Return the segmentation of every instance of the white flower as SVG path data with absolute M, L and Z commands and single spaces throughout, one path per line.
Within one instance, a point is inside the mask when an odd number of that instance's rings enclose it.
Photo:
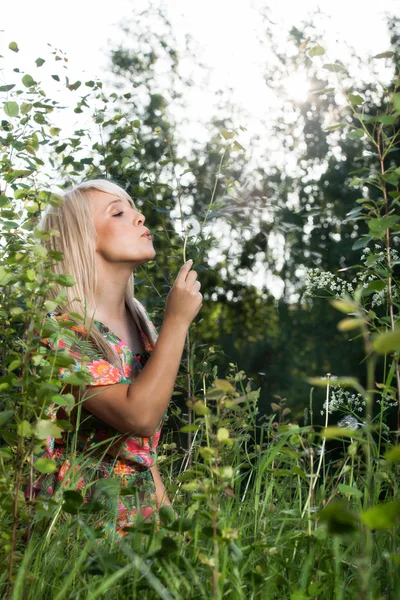
M 341 419 L 337 424 L 340 427 L 355 430 L 362 426 L 362 422 L 361 424 L 354 416 L 350 415 L 347 415 Z

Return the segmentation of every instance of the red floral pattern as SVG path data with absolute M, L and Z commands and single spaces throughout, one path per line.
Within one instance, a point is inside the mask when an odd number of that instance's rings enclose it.
M 153 435 L 148 438 L 122 434 L 84 409 L 84 401 L 82 405 L 81 423 L 75 434 L 76 450 L 73 454 L 64 439 L 47 438 L 45 452 L 37 456 L 53 458 L 59 467 L 55 473 L 43 476 L 34 484 L 35 493 L 41 492 L 45 497 L 60 499 L 62 491 L 69 485 L 85 492 L 85 503 L 91 496 L 89 482 L 104 477 L 118 477 L 123 487 L 140 487 L 140 514 L 145 518 L 150 517 L 156 507 L 155 489 L 149 468 L 157 462 L 157 448 L 161 433 L 161 428 L 165 415 Z M 76 361 L 70 368 L 60 367 L 58 377 L 62 379 L 85 367 L 92 378 L 86 385 L 97 386 L 124 383 L 131 383 L 146 363 L 154 347 L 143 332 L 139 330 L 145 350 L 144 353 L 134 354 L 126 343 L 115 335 L 109 328 L 99 321 L 94 322 L 105 338 L 121 357 L 122 368 L 119 369 L 93 353 L 93 349 L 87 344 L 81 348 L 82 339 L 88 332 L 85 327 L 72 325 L 68 331 L 61 329 L 48 337 L 40 339 L 42 343 L 52 350 L 67 350 Z M 118 517 L 115 529 L 121 534 L 124 526 L 134 523 L 138 512 L 137 498 L 128 495 L 118 499 Z M 67 321 L 69 316 L 56 313 L 48 313 L 47 317 L 58 323 Z M 58 407 L 52 404 L 47 411 L 51 420 L 55 420 Z M 157 332 L 147 312 L 146 313 L 150 327 Z M 81 361 L 83 355 L 91 357 L 93 360 Z M 71 461 L 74 465 L 71 472 Z

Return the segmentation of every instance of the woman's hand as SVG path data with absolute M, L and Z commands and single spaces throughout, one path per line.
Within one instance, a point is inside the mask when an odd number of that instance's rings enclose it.
M 188 328 L 191 323 L 198 313 L 202 305 L 203 295 L 199 292 L 201 285 L 197 278 L 197 272 L 191 270 L 193 260 L 189 260 L 182 266 L 168 295 L 166 303 L 165 318 L 180 324 L 185 324 Z

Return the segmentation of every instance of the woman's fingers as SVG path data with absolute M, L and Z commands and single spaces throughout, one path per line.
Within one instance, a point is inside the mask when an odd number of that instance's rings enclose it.
M 199 291 L 201 287 L 201 285 L 200 281 L 196 280 L 197 281 L 194 281 L 192 288 L 193 289 L 197 291 Z
M 193 262 L 190 258 L 190 260 L 183 264 L 176 278 L 175 283 L 179 283 L 180 284 L 185 282 L 188 274 L 193 264 Z
M 193 270 L 189 271 L 186 277 L 186 283 L 189 284 L 193 283 L 197 278 L 198 276 L 197 272 Z

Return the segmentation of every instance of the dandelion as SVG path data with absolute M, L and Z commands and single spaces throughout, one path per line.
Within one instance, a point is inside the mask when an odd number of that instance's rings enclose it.
M 201 225 L 199 221 L 193 216 L 190 216 L 185 219 L 184 233 L 186 237 L 194 237 L 198 236 L 201 230 Z

